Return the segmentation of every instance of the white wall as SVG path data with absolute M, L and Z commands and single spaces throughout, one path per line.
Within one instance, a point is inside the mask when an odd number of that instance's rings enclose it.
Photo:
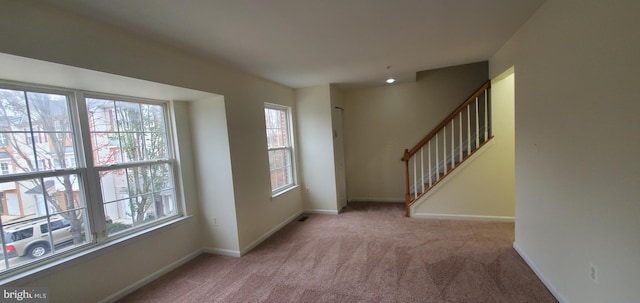
M 483 62 L 419 72 L 416 82 L 360 89 L 345 90 L 344 123 L 345 129 L 348 195 L 350 200 L 364 200 L 401 202 L 405 200 L 404 164 L 401 160 L 405 148 L 410 149 L 462 103 L 487 80 L 487 62 Z
M 301 166 L 301 179 L 303 186 L 304 207 L 305 211 L 338 214 L 338 209 L 334 154 L 333 144 L 332 109 L 330 84 L 299 89 L 295 89 L 296 109 L 296 115 L 298 131 L 299 162 Z
M 515 185 L 516 247 L 563 302 L 637 302 L 640 297 L 640 185 L 640 127 L 638 93 L 638 72 L 640 68 L 640 18 L 640 1 L 604 1 L 592 0 L 570 1 L 548 0 L 531 18 L 490 60 L 490 73 L 494 76 L 514 64 L 516 71 L 516 132 Z M 591 281 L 589 262 L 597 267 L 598 284 Z
M 44 3 L 28 1 L 5 1 L 0 12 L 0 52 L 74 66 L 224 95 L 224 100 L 233 187 L 233 195 L 227 192 L 219 198 L 214 192 L 200 191 L 199 199 L 205 203 L 202 227 L 196 218 L 184 224 L 160 231 L 148 238 L 139 239 L 116 251 L 112 251 L 69 268 L 61 268 L 31 285 L 49 286 L 52 293 L 51 302 L 88 302 L 97 301 L 192 254 L 202 246 L 200 230 L 205 230 L 206 238 L 215 233 L 217 227 L 211 226 L 210 211 L 219 208 L 209 208 L 210 203 L 219 203 L 217 199 L 234 199 L 234 208 L 223 206 L 224 212 L 217 215 L 221 223 L 236 217 L 237 239 L 207 240 L 209 245 L 221 245 L 217 249 L 242 252 L 302 210 L 301 192 L 294 190 L 276 200 L 271 197 L 263 107 L 264 101 L 293 106 L 294 94 L 292 89 L 275 83 L 226 68 L 209 60 L 116 28 L 48 6 Z M 193 163 L 200 171 L 218 169 L 204 159 L 209 156 L 200 151 Z M 220 117 L 219 106 L 196 106 L 204 110 L 197 115 Z M 208 186 L 208 180 L 192 177 L 192 184 L 199 188 Z M 198 201 L 186 201 L 188 210 L 198 210 Z M 68 285 L 75 285 L 73 293 L 68 290 Z M 192 126 L 197 126 L 203 119 L 199 118 Z M 186 171 L 184 175 L 193 175 L 194 171 Z M 157 254 L 159 246 L 163 248 L 162 254 Z M 199 132 L 194 135 L 194 139 L 203 135 Z M 86 277 L 96 277 L 96 281 Z M 196 192 L 195 186 L 190 193 Z M 191 193 L 188 199 L 194 199 Z
M 420 217 L 430 217 L 451 218 L 462 217 L 497 220 L 513 220 L 514 214 L 514 78 L 513 69 L 510 70 L 492 80 L 491 99 L 492 131 L 494 138 L 461 167 L 427 194 L 425 199 L 420 199 L 412 209 L 413 216 Z

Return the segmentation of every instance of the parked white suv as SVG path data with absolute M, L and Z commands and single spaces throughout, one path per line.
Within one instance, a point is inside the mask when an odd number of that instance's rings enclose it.
M 50 252 L 52 247 L 49 234 L 49 225 L 51 228 L 51 233 L 53 240 L 53 245 L 55 246 L 69 242 L 73 240 L 69 221 L 59 216 L 55 216 L 50 218 L 50 224 L 47 226 L 47 220 L 43 220 L 20 223 L 13 225 L 9 225 L 4 228 L 4 239 L 5 251 L 8 257 L 27 256 L 31 258 L 38 258 Z M 4 253 L 0 250 L 0 255 Z

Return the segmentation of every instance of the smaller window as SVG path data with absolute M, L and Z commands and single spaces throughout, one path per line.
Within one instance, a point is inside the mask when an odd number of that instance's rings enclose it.
M 4 162 L 0 163 L 0 172 L 2 175 L 6 175 L 9 174 L 9 163 L 7 162 Z
M 291 113 L 291 108 L 272 104 L 265 104 L 265 111 L 266 133 L 267 137 L 272 195 L 281 192 L 295 185 L 293 143 L 292 136 Z

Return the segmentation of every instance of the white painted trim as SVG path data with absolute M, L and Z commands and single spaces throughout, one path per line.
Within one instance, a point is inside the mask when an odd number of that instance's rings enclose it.
M 349 197 L 348 202 L 378 202 L 397 203 L 405 203 L 404 198 L 381 198 L 361 197 L 353 197 L 355 198 L 350 198 Z
M 516 251 L 527 264 L 534 272 L 556 299 L 560 303 L 564 303 L 569 302 L 563 298 L 560 294 L 545 277 L 535 265 L 535 264 L 519 246 L 515 241 L 512 246 Z
M 474 215 L 448 214 L 426 213 L 416 213 L 411 216 L 413 218 L 437 219 L 460 220 L 488 221 L 505 222 L 515 222 L 514 217 L 508 216 L 496 216 Z
M 266 233 L 254 241 L 246 247 L 240 251 L 240 256 L 241 256 L 247 253 L 264 241 L 272 235 L 282 228 L 287 224 L 291 222 L 301 215 L 304 211 L 300 210 L 293 215 L 288 218 L 284 221 L 276 226 Z
M 242 255 L 241 254 L 239 250 L 232 250 L 219 248 L 205 247 L 203 250 L 204 254 L 205 253 L 220 255 L 234 257 L 239 257 Z
M 425 202 L 430 196 L 434 194 L 446 184 L 450 180 L 451 180 L 459 173 L 468 165 L 490 147 L 494 145 L 495 138 L 490 140 L 463 162 L 457 167 L 448 175 L 437 184 L 423 196 L 419 198 L 416 202 L 411 205 L 410 210 L 410 217 L 414 217 L 415 212 L 415 208 Z
M 320 214 L 335 215 L 339 214 L 339 211 L 337 210 L 333 210 L 315 209 L 306 209 L 305 208 L 304 213 L 313 214 Z
M 102 303 L 115 302 L 120 299 L 146 285 L 150 283 L 160 277 L 175 269 L 191 260 L 196 257 L 202 254 L 203 250 L 199 249 L 172 263 L 155 272 L 132 284 L 119 291 L 100 301 L 98 301 Z

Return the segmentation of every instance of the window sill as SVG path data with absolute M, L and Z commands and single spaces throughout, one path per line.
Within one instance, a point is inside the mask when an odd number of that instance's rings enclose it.
M 282 190 L 275 193 L 272 193 L 271 199 L 274 199 L 287 193 L 291 191 L 300 187 L 301 186 L 297 185 L 298 184 L 292 186 Z
M 25 284 L 40 279 L 53 272 L 65 269 L 108 253 L 128 244 L 132 241 L 144 239 L 152 236 L 163 230 L 188 222 L 194 217 L 191 215 L 175 218 L 140 231 L 100 243 L 88 245 L 69 252 L 70 253 L 51 257 L 47 262 L 43 259 L 44 264 L 35 264 L 16 271 L 7 273 L 10 276 L 0 278 L 0 285 L 13 284 Z

